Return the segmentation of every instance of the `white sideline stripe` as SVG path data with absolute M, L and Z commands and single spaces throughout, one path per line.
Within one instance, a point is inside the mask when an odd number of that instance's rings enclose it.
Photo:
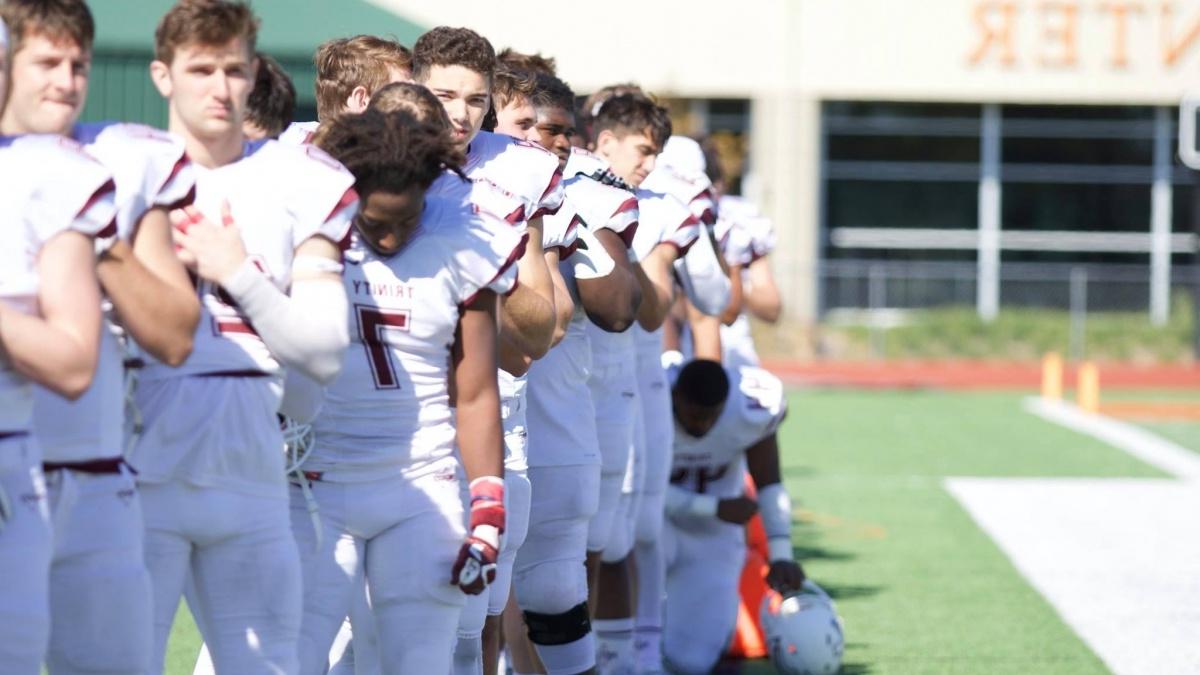
M 983 530 L 987 532 L 1027 580 L 1054 607 L 1062 618 L 1116 675 L 1151 675 L 1200 673 L 1200 541 L 1195 515 L 1200 513 L 1200 485 L 1164 479 L 999 479 L 947 478 L 945 485 Z
M 1200 480 L 1200 455 L 1139 427 L 1112 418 L 1086 412 L 1074 405 L 1064 402 L 1050 402 L 1038 397 L 1025 398 L 1024 405 L 1026 410 L 1046 420 L 1090 436 L 1116 447 L 1161 470 L 1182 479 L 1192 481 Z

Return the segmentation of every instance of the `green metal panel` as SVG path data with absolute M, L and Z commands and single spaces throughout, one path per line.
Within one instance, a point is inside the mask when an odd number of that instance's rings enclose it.
M 160 127 L 166 126 L 166 106 L 149 79 L 148 66 L 153 57 L 154 29 L 160 17 L 173 4 L 173 0 L 96 0 L 91 3 L 97 26 L 96 44 L 87 104 L 82 116 L 84 121 L 113 120 L 140 122 Z M 276 58 L 291 76 L 297 91 L 297 119 L 311 119 L 315 113 L 313 53 L 317 45 L 330 38 L 365 33 L 389 36 L 409 45 L 424 31 L 423 27 L 360 0 L 257 0 L 251 4 L 262 21 L 258 49 Z
M 250 3 L 262 22 L 259 37 L 259 48 L 277 58 L 290 57 L 310 58 L 315 46 L 330 38 L 363 33 L 391 36 L 410 46 L 425 28 L 362 0 L 255 0 Z M 152 49 L 154 30 L 160 17 L 174 4 L 173 0 L 95 0 L 90 3 L 97 25 L 96 52 L 111 51 L 138 52 Z

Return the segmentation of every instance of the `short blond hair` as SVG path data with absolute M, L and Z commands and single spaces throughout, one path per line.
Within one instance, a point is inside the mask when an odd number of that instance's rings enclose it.
M 349 96 L 359 86 L 366 88 L 368 97 L 390 82 L 392 70 L 399 70 L 411 74 L 412 64 L 411 52 L 397 41 L 370 35 L 358 35 L 353 37 L 330 40 L 320 45 L 314 57 L 314 63 L 317 72 L 315 90 L 318 118 L 322 120 L 331 119 L 342 111 Z

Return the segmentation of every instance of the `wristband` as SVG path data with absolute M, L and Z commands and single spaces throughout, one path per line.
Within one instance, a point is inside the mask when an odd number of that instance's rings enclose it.
M 469 488 L 470 496 L 470 515 L 469 528 L 472 534 L 484 527 L 494 528 L 497 535 L 504 532 L 505 526 L 504 489 L 504 483 L 502 478 L 495 476 L 483 476 L 472 481 Z

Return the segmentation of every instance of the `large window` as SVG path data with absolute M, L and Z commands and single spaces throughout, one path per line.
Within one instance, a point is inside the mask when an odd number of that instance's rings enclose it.
M 1187 244 L 1200 208 L 1192 203 L 1197 176 L 1174 161 L 1175 111 L 1143 106 L 981 105 L 896 102 L 832 102 L 823 104 L 822 189 L 823 277 L 822 300 L 826 307 L 839 306 L 862 285 L 861 275 L 868 269 L 896 280 L 887 287 L 913 288 L 914 280 L 934 277 L 954 281 L 955 292 L 902 293 L 901 307 L 964 301 L 964 277 L 974 279 L 979 252 L 980 188 L 987 166 L 994 166 L 1000 189 L 999 228 L 1001 301 L 1010 304 L 1059 303 L 1060 287 L 1073 266 L 1084 265 L 1100 276 L 1109 268 L 1123 285 L 1104 295 L 1116 306 L 1147 300 L 1152 219 L 1169 216 L 1173 264 L 1190 263 L 1194 257 Z M 1168 214 L 1153 207 L 1152 190 L 1156 175 L 1166 174 L 1171 195 Z M 995 139 L 995 159 L 985 159 L 985 139 Z M 1055 291 L 1037 291 L 1034 281 Z

